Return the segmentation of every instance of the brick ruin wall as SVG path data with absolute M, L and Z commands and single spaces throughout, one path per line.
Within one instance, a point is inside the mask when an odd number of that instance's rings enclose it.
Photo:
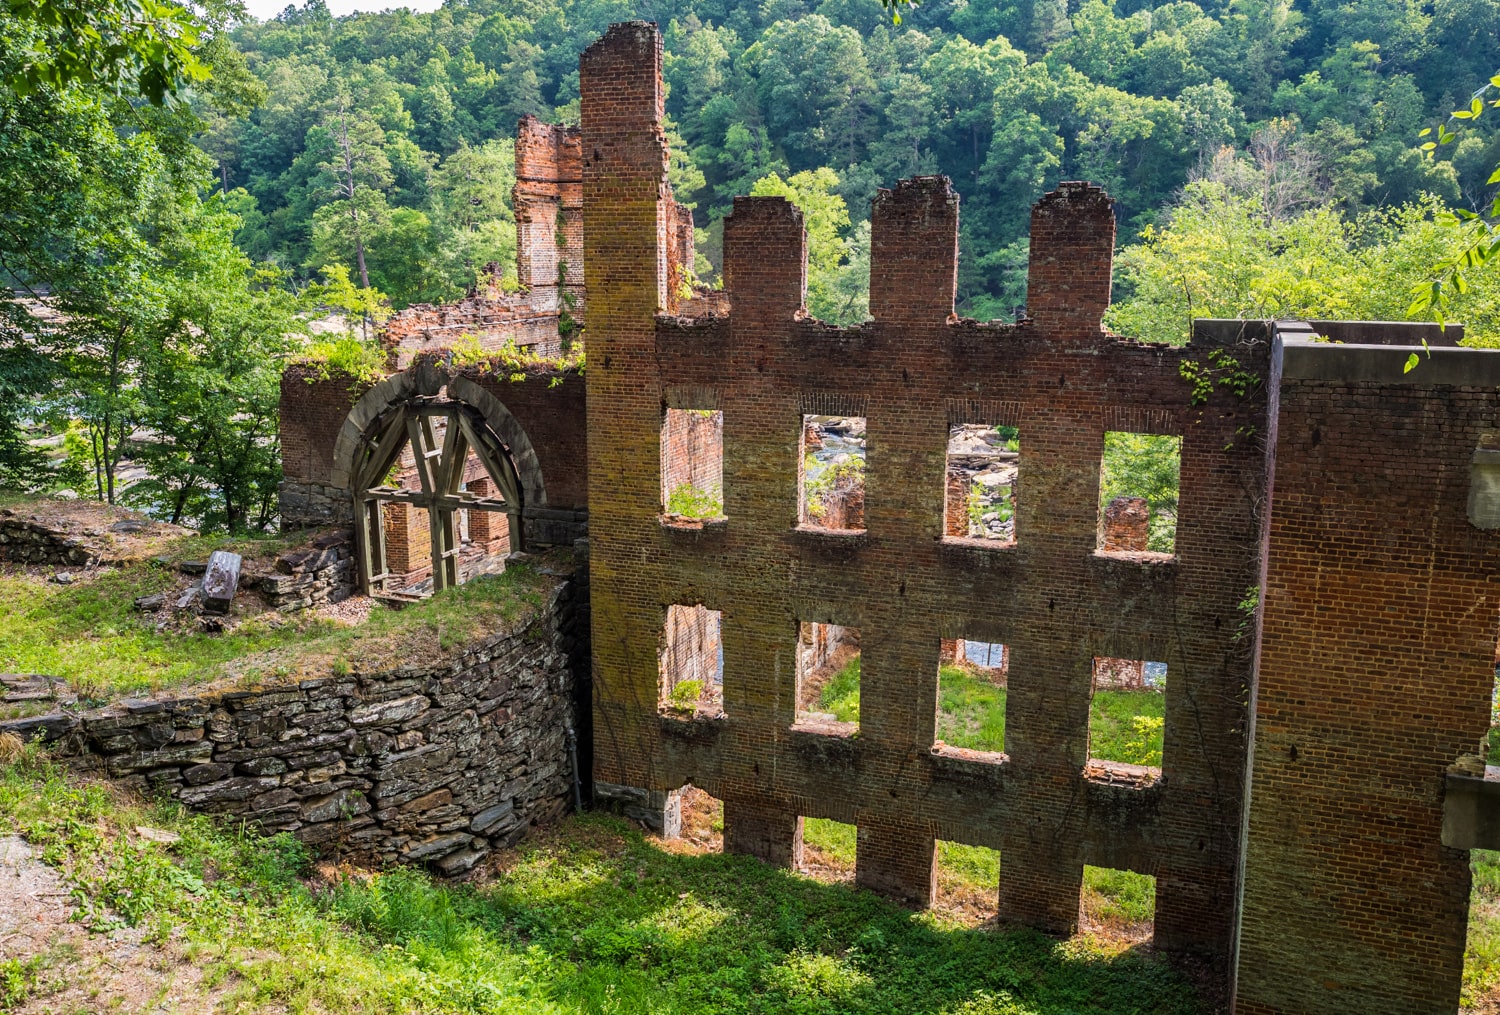
M 1479 486 L 1475 462 L 1500 444 L 1499 369 L 1494 352 L 1451 348 L 1429 333 L 1430 354 L 1410 374 L 1403 371 L 1410 348 L 1349 349 L 1289 337 L 1285 342 L 1275 440 L 1275 499 L 1270 519 L 1245 850 L 1236 1012 L 1452 1012 L 1458 1007 L 1470 888 L 1469 851 L 1443 845 L 1445 782 L 1464 762 L 1482 776 L 1495 674 L 1492 659 L 1500 628 L 1496 518 L 1482 518 L 1467 509 Z M 1367 326 L 1353 340 L 1379 345 Z
M 1262 322 L 1199 322 L 1186 347 L 1151 346 L 1104 333 L 1115 225 L 1110 201 L 1097 187 L 1065 182 L 1033 209 L 1027 321 L 1010 327 L 954 317 L 958 202 L 944 179 L 919 177 L 878 193 L 872 211 L 872 321 L 841 330 L 805 316 L 805 234 L 798 210 L 779 198 L 737 199 L 724 233 L 725 293 L 707 314 L 677 302 L 661 129 L 660 41 L 649 24 L 616 25 L 580 60 L 585 164 L 585 269 L 590 288 L 589 448 L 595 669 L 596 777 L 639 815 L 670 828 L 674 790 L 691 783 L 724 800 L 725 848 L 787 866 L 798 862 L 805 816 L 857 824 L 856 881 L 911 904 L 931 900 L 935 839 L 997 847 L 1004 857 L 996 902 L 1000 918 L 1061 934 L 1076 930 L 1085 863 L 1156 876 L 1155 947 L 1203 955 L 1237 982 L 1240 1011 L 1424 1010 L 1456 1003 L 1468 875 L 1462 851 L 1439 845 L 1444 771 L 1485 737 L 1496 630 L 1492 539 L 1463 519 L 1469 460 L 1483 426 L 1497 426 L 1495 384 L 1450 391 L 1437 369 L 1411 380 L 1380 360 L 1384 385 L 1282 376 L 1282 337 Z M 946 437 L 956 424 L 1020 427 L 1014 545 L 946 537 Z M 1166 662 L 1164 758 L 1159 772 L 1090 760 L 1087 729 L 1095 659 Z M 803 415 L 864 416 L 868 428 L 863 531 L 838 532 L 798 525 L 800 434 Z M 934 746 L 938 662 L 960 638 L 1007 646 L 1006 754 L 986 755 Z M 1114 430 L 1182 438 L 1175 553 L 1142 550 L 1139 505 L 1116 504 L 1101 522 L 1098 497 L 1104 434 Z M 794 713 L 799 629 L 811 622 L 865 631 L 857 737 L 798 727 Z M 665 410 L 722 410 L 723 523 L 689 526 L 662 515 Z M 671 605 L 722 611 L 723 715 L 686 717 L 661 711 L 658 645 Z M 1434 503 L 1392 522 L 1392 491 L 1424 476 Z M 1263 637 L 1243 602 L 1262 582 L 1269 553 Z M 1440 344 L 1438 329 L 1400 328 L 1377 341 Z M 1340 376 L 1370 378 L 1369 350 L 1350 348 Z M 1417 707 L 1374 678 L 1405 652 L 1397 674 Z M 1465 351 L 1471 376 L 1497 374 L 1495 354 Z M 1328 337 L 1364 343 L 1370 325 L 1325 325 Z M 1370 889 L 1387 855 L 1398 883 Z M 1252 713 L 1256 780 L 1249 781 Z M 1250 702 L 1259 653 L 1260 699 Z M 1325 577 L 1318 554 L 1337 556 Z
M 519 380 L 475 370 L 468 372 L 513 415 L 534 448 L 547 501 L 524 505 L 523 523 L 526 541 L 533 545 L 567 545 L 586 534 L 588 486 L 585 423 L 586 387 L 577 371 L 525 372 Z M 314 368 L 294 365 L 284 373 L 281 384 L 280 433 L 284 477 L 280 489 L 280 508 L 283 528 L 348 525 L 352 519 L 351 491 L 330 482 L 334 471 L 333 448 L 353 406 L 369 386 L 342 374 L 325 378 Z M 421 509 L 408 512 L 407 525 L 411 557 L 418 561 L 428 556 L 426 520 L 414 521 Z M 494 539 L 507 528 L 504 520 L 495 520 Z M 487 520 L 480 520 L 478 532 L 488 533 Z M 470 535 L 476 534 L 475 522 L 471 517 Z
M 543 123 L 528 114 L 518 123 L 515 152 L 516 182 L 511 195 L 517 227 L 517 278 L 522 290 L 509 294 L 500 291 L 499 265 L 488 265 L 479 286 L 463 300 L 442 305 L 416 304 L 394 315 L 382 329 L 381 342 L 390 352 L 396 369 L 405 369 L 422 354 L 472 341 L 487 352 L 511 345 L 537 356 L 556 357 L 568 349 L 585 322 L 587 300 L 584 279 L 584 226 L 582 196 L 582 159 L 579 127 Z M 663 243 L 671 252 L 671 285 L 676 289 L 686 282 L 695 258 L 693 221 L 690 209 L 673 204 L 663 223 Z M 703 302 L 713 304 L 715 295 L 704 291 Z
M 570 580 L 554 580 L 534 616 L 459 653 L 449 663 L 364 672 L 354 660 L 351 672 L 256 689 L 207 692 L 172 700 L 130 700 L 111 708 L 0 722 L 0 730 L 48 740 L 73 763 L 144 792 L 168 795 L 194 810 L 248 820 L 268 832 L 288 831 L 326 853 L 373 862 L 424 864 L 443 874 L 461 874 L 494 849 L 511 846 L 533 825 L 551 820 L 572 807 L 572 772 L 563 731 L 577 724 L 577 675 L 587 662 L 587 591 Z
M 422 354 L 473 340 L 484 351 L 496 351 L 509 344 L 537 356 L 556 357 L 573 338 L 559 330 L 563 310 L 580 324 L 584 317 L 581 160 L 578 128 L 545 124 L 528 115 L 518 125 L 515 153 L 516 182 L 511 195 L 517 230 L 517 279 L 522 289 L 514 294 L 501 292 L 499 265 L 487 265 L 477 288 L 461 301 L 445 304 L 416 304 L 397 313 L 382 327 L 381 342 L 391 353 L 395 368 L 404 369 Z
M 665 792 L 690 782 L 725 800 L 726 848 L 789 864 L 798 855 L 802 817 L 825 817 L 858 824 L 858 883 L 919 904 L 931 898 L 936 838 L 1001 848 L 1005 861 L 998 902 L 1001 916 L 1064 934 L 1076 928 L 1084 863 L 1156 874 L 1158 947 L 1226 955 L 1232 935 L 1251 651 L 1234 637 L 1237 603 L 1259 574 L 1257 506 L 1266 498 L 1265 450 L 1236 431 L 1265 427 L 1265 389 L 1195 404 L 1179 368 L 1220 346 L 1151 347 L 1102 335 L 1115 231 L 1110 203 L 1096 188 L 1070 184 L 1041 203 L 1033 220 L 1031 322 L 1016 328 L 953 320 L 958 200 L 941 179 L 917 179 L 877 197 L 872 222 L 873 323 L 841 330 L 804 317 L 805 239 L 799 212 L 781 199 L 739 199 L 724 232 L 728 319 L 657 317 L 671 307 L 659 109 L 656 36 L 645 26 L 619 26 L 582 58 L 583 132 L 601 156 L 584 164 L 584 203 L 610 213 L 590 216 L 585 255 L 591 298 L 589 395 L 591 475 L 610 478 L 590 505 L 597 682 L 595 722 L 611 736 L 595 746 L 597 779 Z M 1105 430 L 1183 435 L 1183 495 L 1175 558 L 1096 553 L 1098 472 Z M 1093 656 L 1166 660 L 1180 678 L 1168 684 L 1165 777 L 1143 786 L 1084 776 Z M 989 549 L 943 539 L 947 431 L 957 422 L 1020 426 L 1023 448 L 1015 546 Z M 1007 755 L 981 759 L 933 748 L 940 642 L 962 636 L 1011 648 Z M 849 534 L 797 528 L 799 441 L 803 414 L 864 416 L 869 427 L 864 532 Z M 662 408 L 722 409 L 725 526 L 681 531 L 660 518 Z M 833 624 L 881 634 L 863 641 L 860 734 L 854 739 L 794 729 L 794 661 L 802 622 Z M 681 720 L 658 715 L 657 639 L 669 604 L 701 604 L 724 613 L 724 720 Z M 1269 373 L 1268 341 L 1227 349 L 1260 378 Z

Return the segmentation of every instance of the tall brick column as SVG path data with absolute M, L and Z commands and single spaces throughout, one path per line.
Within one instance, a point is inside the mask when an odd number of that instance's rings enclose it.
M 1467 516 L 1475 451 L 1496 440 L 1500 398 L 1500 352 L 1434 347 L 1409 374 L 1402 370 L 1410 349 L 1318 344 L 1288 337 L 1281 345 L 1280 407 L 1246 829 L 1235 1012 L 1376 1013 L 1452 1012 L 1458 1006 L 1470 885 L 1468 852 L 1441 844 L 1445 779 L 1451 766 L 1478 768 L 1488 726 L 1500 594 L 1496 532 L 1478 527 Z
M 661 390 L 655 371 L 655 314 L 671 307 L 664 237 L 672 199 L 666 179 L 660 37 L 649 22 L 629 22 L 613 26 L 580 57 L 583 201 L 588 212 L 584 240 L 584 274 L 589 297 L 588 462 L 590 505 L 595 780 L 597 786 L 651 787 L 652 727 L 657 721 L 657 646 L 662 613 L 654 583 L 636 565 L 636 547 L 656 541 L 660 503 Z
M 1030 611 L 1013 646 L 1008 686 L 1006 741 L 1018 790 L 1013 815 L 1002 833 L 1003 867 L 999 890 L 1000 918 L 1067 935 L 1077 928 L 1084 857 L 1083 812 L 1072 803 L 1083 791 L 1082 774 L 1088 751 L 1088 719 L 1092 680 L 1089 616 L 1072 592 L 1087 583 L 1086 565 L 1096 545 L 1098 473 L 1103 437 L 1097 408 L 1070 409 L 1063 390 L 1055 404 L 1022 420 L 1023 475 L 1015 512 L 1018 546 L 1033 569 L 1024 608 Z M 1112 203 L 1099 187 L 1065 182 L 1039 202 L 1032 213 L 1028 311 L 1036 327 L 1058 351 L 1098 345 L 1100 317 L 1108 305 L 1114 231 Z

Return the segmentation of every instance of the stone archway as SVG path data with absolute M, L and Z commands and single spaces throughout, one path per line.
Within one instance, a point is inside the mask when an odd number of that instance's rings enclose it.
M 370 595 L 389 577 L 384 514 L 389 506 L 403 505 L 424 510 L 428 517 L 434 592 L 458 584 L 459 512 L 497 513 L 507 516 L 510 550 L 524 549 L 523 515 L 528 507 L 544 507 L 546 498 L 536 454 L 524 430 L 497 398 L 469 378 L 456 375 L 439 365 L 424 363 L 389 377 L 372 387 L 352 408 L 335 443 L 333 482 L 349 491 L 354 509 L 354 532 L 362 587 Z M 409 447 L 420 489 L 402 489 L 387 483 L 387 477 Z M 488 480 L 484 493 L 461 489 L 465 463 L 472 452 Z

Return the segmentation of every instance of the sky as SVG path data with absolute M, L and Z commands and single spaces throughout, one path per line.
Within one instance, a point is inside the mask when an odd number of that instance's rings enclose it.
M 327 0 L 331 13 L 336 16 L 346 15 L 358 11 L 378 11 L 395 8 L 406 7 L 416 11 L 431 11 L 441 6 L 441 0 Z M 278 15 L 293 0 L 246 0 L 245 5 L 249 14 L 261 21 Z M 296 0 L 294 6 L 303 7 L 303 0 Z

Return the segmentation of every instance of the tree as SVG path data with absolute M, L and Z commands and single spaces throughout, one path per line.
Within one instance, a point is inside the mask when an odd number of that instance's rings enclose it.
M 1481 270 L 1500 251 L 1500 190 L 1497 188 L 1488 210 L 1488 218 L 1478 212 L 1461 209 L 1443 212 L 1438 220 L 1455 232 L 1453 249 L 1434 262 L 1430 277 L 1412 289 L 1416 296 L 1409 309 L 1413 313 L 1429 312 L 1441 323 L 1451 310 L 1455 297 L 1463 295 L 1470 288 L 1471 274 Z M 1472 122 L 1480 118 L 1487 108 L 1500 108 L 1500 97 L 1490 98 L 1491 89 L 1500 90 L 1500 72 L 1473 94 L 1467 107 L 1453 112 L 1447 121 L 1434 128 L 1423 129 L 1421 137 L 1434 136 L 1432 140 L 1423 143 L 1422 150 L 1430 156 L 1440 146 L 1454 143 L 1459 134 L 1447 125 L 1455 121 Z M 1488 185 L 1500 184 L 1500 163 L 1486 181 Z
M 336 112 L 323 125 L 332 146 L 331 157 L 318 165 L 330 181 L 330 190 L 335 202 L 327 207 L 333 211 L 320 222 L 327 236 L 338 236 L 352 248 L 362 287 L 368 289 L 370 285 L 365 250 L 366 233 L 373 221 L 378 224 L 384 217 L 385 204 L 382 192 L 394 182 L 390 162 L 384 150 L 385 132 L 371 117 L 352 113 L 348 96 L 341 96 Z M 335 218 L 347 221 L 347 231 L 340 234 Z
M 9 54 L 0 82 L 13 95 L 21 98 L 76 85 L 134 92 L 158 104 L 178 93 L 183 84 L 207 81 L 211 68 L 196 51 L 204 39 L 204 24 L 187 8 L 167 0 L 6 0 L 0 27 L 0 48 Z M 209 4 L 210 14 L 223 5 Z

